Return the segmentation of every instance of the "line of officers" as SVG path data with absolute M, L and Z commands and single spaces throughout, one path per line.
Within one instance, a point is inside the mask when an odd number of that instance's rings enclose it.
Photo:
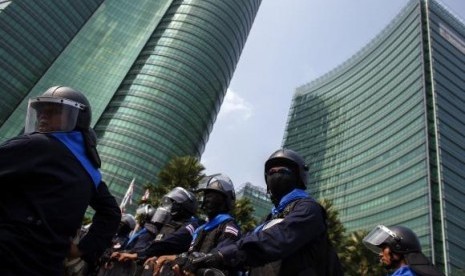
M 220 174 L 208 178 L 207 183 L 198 190 L 203 196 L 201 207 L 208 218 L 204 223 L 196 218 L 197 204 L 195 194 L 178 186 L 164 196 L 160 205 L 156 209 L 149 205 L 141 206 L 137 211 L 140 220 L 137 226 L 133 217 L 126 214 L 122 215 L 118 205 L 102 178 L 99 168 L 101 163 L 96 147 L 97 139 L 91 125 L 91 106 L 84 94 L 77 90 L 66 86 L 55 86 L 48 89 L 41 96 L 29 99 L 24 132 L 0 145 L 0 183 L 4 186 L 0 195 L 0 275 L 78 275 L 87 269 L 87 274 L 114 275 L 130 275 L 148 273 L 152 275 L 236 275 L 242 273 L 249 275 L 343 275 L 343 269 L 329 242 L 325 211 L 306 191 L 308 169 L 303 158 L 295 150 L 279 149 L 264 162 L 264 175 L 267 189 L 274 206 L 263 222 L 252 231 L 243 234 L 231 214 L 235 198 L 234 186 L 229 178 Z M 441 275 L 423 254 L 417 236 L 410 229 L 401 226 L 391 227 L 380 225 L 364 238 L 364 245 L 380 255 L 380 260 L 387 268 L 395 270 L 394 275 Z M 76 238 L 76 231 L 81 228 L 81 223 L 88 205 L 96 211 L 91 222 Z

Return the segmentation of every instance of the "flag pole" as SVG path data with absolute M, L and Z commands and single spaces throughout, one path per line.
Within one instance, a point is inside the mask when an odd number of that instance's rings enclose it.
M 120 207 L 120 208 L 123 214 L 124 213 L 126 205 L 129 203 L 130 204 L 132 204 L 132 196 L 134 192 L 134 186 L 135 178 L 133 178 L 132 181 L 131 181 L 127 191 L 121 202 Z

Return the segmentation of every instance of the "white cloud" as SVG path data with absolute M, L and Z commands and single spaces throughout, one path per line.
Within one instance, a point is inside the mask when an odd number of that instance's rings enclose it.
M 253 108 L 252 104 L 247 101 L 232 90 L 228 89 L 225 97 L 222 104 L 220 111 L 218 115 L 218 119 L 229 117 L 237 119 L 241 119 L 241 121 L 246 121 L 252 116 L 253 112 Z

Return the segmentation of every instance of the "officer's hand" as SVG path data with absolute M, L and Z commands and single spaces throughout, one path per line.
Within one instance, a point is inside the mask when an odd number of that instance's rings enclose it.
M 82 256 L 82 252 L 80 251 L 78 247 L 75 243 L 71 243 L 70 246 L 70 248 L 68 254 L 68 259 L 72 260 Z
M 178 266 L 181 270 L 184 270 L 184 267 L 188 266 L 189 262 L 190 255 L 186 252 L 185 252 L 181 254 L 176 256 L 175 261 L 174 259 L 174 264 Z
M 138 255 L 136 254 L 138 253 L 120 253 L 119 258 L 118 256 L 118 261 L 123 261 L 136 260 Z
M 153 257 L 147 258 L 144 263 L 144 265 L 149 265 L 153 263 L 154 264 L 157 259 L 157 257 L 155 256 Z
M 110 258 L 111 259 L 119 259 L 121 255 L 121 253 L 119 252 L 112 252 Z
M 176 264 L 172 267 L 172 271 L 174 275 L 172 276 L 195 276 L 196 274 L 192 272 L 184 271 L 186 270 L 182 271 L 181 271 L 180 267 Z
M 170 262 L 174 261 L 176 259 L 176 255 L 165 255 L 157 258 L 154 263 L 154 275 L 159 275 L 160 272 L 164 264 Z
M 222 266 L 223 262 L 223 255 L 218 251 L 214 252 L 212 252 L 207 254 L 199 255 L 198 256 L 193 258 L 191 262 L 194 266 L 199 267 L 217 268 Z

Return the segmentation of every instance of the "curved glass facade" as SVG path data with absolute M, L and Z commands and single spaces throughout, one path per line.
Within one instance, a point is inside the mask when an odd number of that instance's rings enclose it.
M 449 260 L 450 264 L 449 271 L 451 275 L 456 275 L 455 269 L 465 269 L 465 219 L 465 174 L 463 170 L 465 163 L 465 75 L 465 24 L 453 16 L 440 5 L 435 2 L 430 2 L 428 9 L 428 18 L 432 66 L 432 78 L 433 88 L 431 113 L 435 115 L 433 123 L 435 127 L 436 136 L 436 161 L 434 165 L 438 168 L 437 182 L 440 184 L 437 188 L 436 211 L 435 225 L 442 231 L 442 235 L 434 238 L 436 246 L 443 254 L 439 255 L 440 261 Z
M 457 238 L 465 235 L 465 223 L 458 217 L 463 217 L 465 197 L 464 176 L 460 169 L 465 162 L 465 147 L 458 142 L 465 137 L 465 109 L 459 103 L 464 100 L 464 82 L 463 78 L 465 67 L 464 54 L 439 37 L 438 24 L 447 25 L 463 39 L 464 26 L 433 1 L 412 0 L 388 26 L 371 42 L 346 62 L 329 73 L 310 83 L 296 89 L 290 110 L 283 145 L 303 153 L 311 169 L 308 189 L 315 197 L 330 199 L 340 211 L 340 217 L 348 231 L 363 229 L 368 230 L 379 224 L 408 226 L 418 234 L 423 247 L 423 252 L 441 266 L 463 267 L 463 261 L 456 258 L 464 255 L 465 244 Z
M 174 156 L 200 156 L 203 151 L 246 39 L 259 5 L 259 1 L 174 1 L 153 33 L 150 37 L 98 122 L 95 128 L 101 139 L 99 151 L 104 162 L 103 170 L 105 178 L 111 183 L 121 184 L 119 193 L 124 194 L 129 179 L 136 175 L 136 181 L 142 184 L 147 182 L 156 183 L 156 177 L 160 169 Z
M 71 86 L 85 93 L 92 105 L 93 117 L 92 123 L 98 135 L 103 177 L 116 197 L 122 199 L 131 181 L 135 177 L 135 188 L 134 199 L 141 196 L 144 183 L 156 183 L 158 171 L 174 157 L 190 155 L 199 157 L 202 153 L 260 4 L 260 0 L 217 1 L 213 0 L 144 0 L 130 1 L 108 0 L 88 0 L 85 4 L 72 0 L 51 0 L 44 4 L 21 4 L 25 1 L 16 1 L 0 6 L 3 10 L 0 14 L 1 55 L 0 82 L 8 93 L 0 104 L 0 141 L 13 137 L 22 131 L 28 98 L 42 93 L 46 88 L 56 85 Z M 55 17 L 49 20 L 47 13 L 54 13 Z M 38 62 L 41 69 L 33 67 Z
M 29 2 L 21 1 L 0 1 L 0 86 L 2 90 L 2 101 L 0 101 L 0 141 L 20 133 L 24 121 L 17 120 L 21 127 L 8 132 L 2 125 L 17 107 L 23 99 L 30 97 L 29 93 L 36 83 L 42 76 L 99 6 L 103 0 L 83 1 L 71 1 L 52 0 L 48 1 L 33 1 Z

